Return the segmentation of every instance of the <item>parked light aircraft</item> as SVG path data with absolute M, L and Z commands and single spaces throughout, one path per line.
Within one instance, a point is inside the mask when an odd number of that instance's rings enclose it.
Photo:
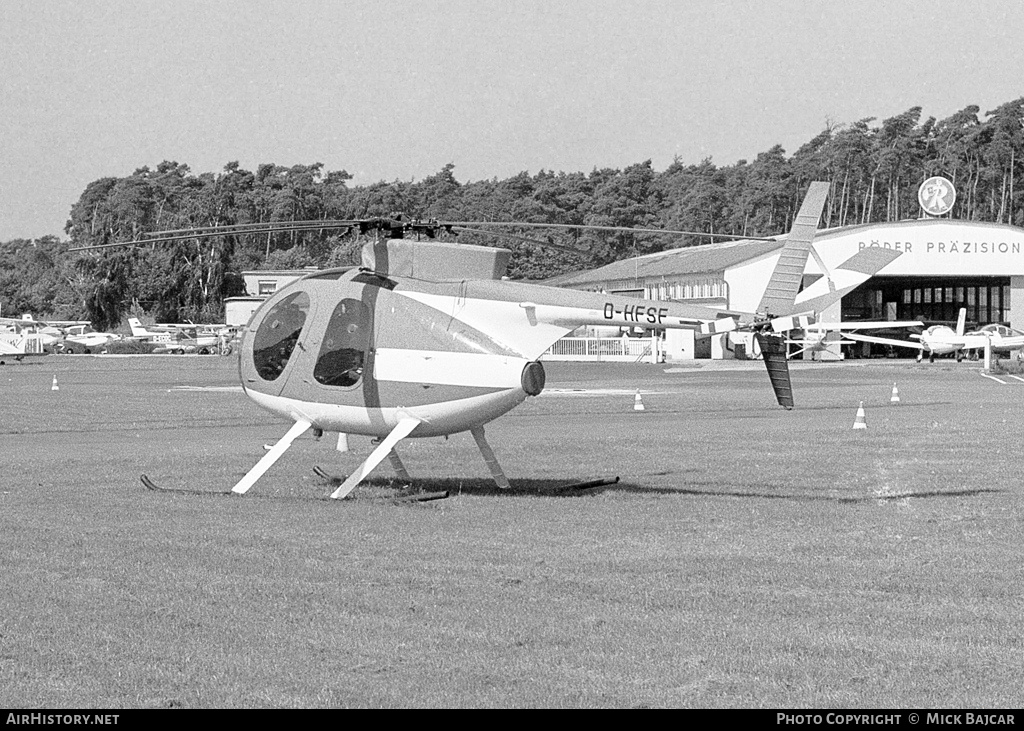
M 46 355 L 44 336 L 32 328 L 25 326 L 22 321 L 14 320 L 7 318 L 0 318 L 0 365 L 4 365 L 7 360 L 13 360 L 20 361 L 27 356 Z
M 94 331 L 89 324 L 78 324 L 62 328 L 65 334 L 64 338 L 55 345 L 55 352 L 67 354 L 82 353 L 98 353 L 103 351 L 110 342 L 121 339 L 120 334 Z
M 160 324 L 147 327 L 142 325 L 141 321 L 137 318 L 131 317 L 128 321 L 134 339 L 149 342 L 157 346 L 153 353 L 176 353 L 197 352 L 201 354 L 211 353 L 218 350 L 220 339 L 217 333 L 200 332 L 200 326 L 191 324 Z
M 920 341 L 915 342 L 861 335 L 848 335 L 851 339 L 919 350 L 918 361 L 922 361 L 924 353 L 928 353 L 929 361 L 933 362 L 937 355 L 955 354 L 958 361 L 962 359 L 965 353 L 971 351 L 977 352 L 985 349 L 989 343 L 993 352 L 1006 354 L 1024 347 L 1024 333 L 999 324 L 987 325 L 977 330 L 965 333 L 966 317 L 966 308 L 960 308 L 955 330 L 946 325 L 932 325 L 920 334 L 909 336 Z
M 432 236 L 450 224 L 382 219 L 336 222 L 334 226 L 383 231 L 390 236 L 364 245 L 361 267 L 317 271 L 291 283 L 267 299 L 247 324 L 239 350 L 242 388 L 257 404 L 293 423 L 286 433 L 230 491 L 244 495 L 304 432 L 367 435 L 380 441 L 370 455 L 330 496 L 344 499 L 386 456 L 403 480 L 410 479 L 395 448 L 405 438 L 446 436 L 466 431 L 471 433 L 497 486 L 507 488 L 510 484 L 485 437 L 485 425 L 543 390 L 546 374 L 538 358 L 556 341 L 583 324 L 699 329 L 706 334 L 743 330 L 752 331 L 761 348 L 776 398 L 786 409 L 794 406 L 782 332 L 808 322 L 795 300 L 829 184 L 813 182 L 789 234 L 756 315 L 676 302 L 651 301 L 502 280 L 511 253 L 506 249 L 405 239 L 406 232 Z M 296 223 L 287 228 L 243 226 L 227 229 L 180 232 L 142 240 L 146 243 L 239 233 L 293 230 Z M 822 294 L 812 301 L 830 304 L 857 285 Z M 310 222 L 306 228 L 329 227 L 328 222 Z
M 1001 324 L 989 324 L 977 330 L 967 333 L 964 337 L 973 339 L 979 336 L 986 338 L 991 342 L 991 350 L 995 353 L 1007 354 L 1024 349 L 1024 332 Z M 984 342 L 979 348 L 984 349 Z M 1018 359 L 1022 354 L 1018 352 Z
M 24 314 L 19 318 L 0 318 L 0 328 L 8 333 L 2 337 L 8 344 L 3 351 L 12 355 L 40 355 L 50 351 L 61 353 L 86 352 L 97 352 L 110 341 L 120 336 L 109 333 L 96 333 L 92 331 L 89 321 L 45 321 L 37 320 L 30 314 Z
M 47 354 L 46 348 L 55 341 L 55 336 L 44 332 L 47 328 L 46 323 L 42 323 L 35 320 L 29 315 L 24 315 L 20 318 L 10 318 L 0 317 L 0 365 L 4 364 L 5 358 L 20 361 L 26 356 Z

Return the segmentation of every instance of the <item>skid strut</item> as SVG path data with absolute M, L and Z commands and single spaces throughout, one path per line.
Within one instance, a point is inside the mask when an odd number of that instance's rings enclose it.
M 295 440 L 311 426 L 311 422 L 299 419 L 287 432 L 232 489 L 232 493 L 243 494 L 249 490 L 262 475 L 279 459 Z
M 345 497 L 386 457 L 393 451 L 395 445 L 415 429 L 420 423 L 419 419 L 410 417 L 401 419 L 395 427 L 360 466 L 329 496 L 334 499 L 341 499 Z M 397 472 L 400 466 L 399 476 L 406 480 L 409 474 L 402 475 L 405 471 L 399 459 L 396 466 L 392 460 Z
M 471 433 L 491 473 L 492 477 L 499 488 L 504 489 L 510 489 L 510 484 L 485 437 L 483 425 L 471 429 Z

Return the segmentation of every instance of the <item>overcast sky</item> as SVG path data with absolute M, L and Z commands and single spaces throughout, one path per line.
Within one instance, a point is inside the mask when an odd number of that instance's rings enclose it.
M 939 120 L 973 103 L 985 112 L 1024 95 L 1024 2 L 1017 0 L 953 1 L 849 0 L 843 3 L 814 0 L 546 0 L 242 1 L 0 0 L 0 239 L 61 235 L 72 205 L 91 181 L 172 160 L 188 164 L 194 173 L 217 171 L 235 159 L 250 171 L 262 163 L 289 165 L 322 162 L 327 170 L 348 170 L 356 184 L 421 179 L 452 163 L 461 182 L 548 170 L 571 172 L 651 161 L 658 172 L 674 160 L 731 165 L 781 143 L 789 155 L 831 123 L 846 124 L 868 116 L 884 119 L 917 105 Z

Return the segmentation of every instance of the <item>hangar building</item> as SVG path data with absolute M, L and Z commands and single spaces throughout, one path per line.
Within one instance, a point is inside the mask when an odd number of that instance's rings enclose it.
M 316 267 L 308 267 L 303 269 L 291 270 L 261 270 L 243 271 L 242 275 L 246 291 L 246 296 L 229 297 L 225 299 L 225 322 L 230 327 L 242 327 L 246 325 L 253 314 L 268 297 L 287 284 L 312 272 L 318 271 Z
M 865 224 L 817 231 L 814 242 L 814 255 L 808 257 L 804 277 L 804 287 L 824 275 L 817 258 L 830 271 L 866 247 L 884 247 L 902 254 L 838 303 L 818 315 L 820 321 L 879 320 L 921 320 L 926 324 L 955 323 L 960 308 L 966 308 L 968 330 L 995 322 L 1024 330 L 1024 227 L 931 217 L 890 223 Z M 752 312 L 756 310 L 783 246 L 780 241 L 737 241 L 669 250 L 620 261 L 596 269 L 557 277 L 546 282 L 553 285 L 661 300 L 669 299 Z M 742 341 L 732 336 L 693 341 L 691 333 L 668 331 L 665 344 L 668 359 L 741 357 L 751 347 L 735 348 Z M 858 342 L 846 355 L 870 355 L 872 346 Z M 824 359 L 843 358 L 837 345 L 818 355 Z

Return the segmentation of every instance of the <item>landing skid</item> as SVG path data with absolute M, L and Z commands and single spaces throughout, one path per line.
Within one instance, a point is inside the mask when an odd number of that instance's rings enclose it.
M 225 491 L 214 491 L 198 490 L 186 488 L 171 488 L 159 486 L 150 479 L 147 475 L 143 474 L 140 478 L 143 485 L 148 489 L 156 492 L 201 495 L 205 495 L 228 496 L 232 494 L 231 490 Z
M 397 497 L 392 499 L 395 503 L 408 502 L 423 502 L 449 498 L 449 491 L 441 491 L 439 492 L 413 494 Z
M 159 486 L 146 475 L 142 474 L 140 480 L 145 488 L 154 492 L 168 494 L 181 494 L 215 496 L 230 496 L 235 494 L 231 491 L 218 491 L 198 490 L 186 488 L 172 488 Z M 412 494 L 394 497 L 390 500 L 395 503 L 416 502 L 423 502 L 444 499 L 450 496 L 448 491 Z M 345 479 L 329 475 L 318 467 L 313 470 L 320 476 L 331 481 L 339 482 Z
M 612 478 L 602 478 L 550 488 L 554 491 L 587 490 L 619 483 L 620 477 L 616 476 Z M 331 474 L 319 466 L 314 466 L 313 471 L 319 477 L 335 485 L 343 483 L 347 477 Z M 422 500 L 439 499 L 438 497 L 426 497 L 430 496 L 438 496 L 445 497 L 449 495 L 448 491 L 430 493 L 424 493 L 420 496 L 410 496 L 406 498 L 399 498 L 399 500 L 412 499 Z
M 562 486 L 555 489 L 559 491 L 572 490 L 585 490 L 610 485 L 617 484 L 621 478 L 617 476 L 613 478 L 603 478 Z
M 323 470 L 320 466 L 314 465 L 313 470 L 316 475 L 327 481 L 337 484 L 341 484 L 345 480 L 347 476 L 341 476 L 333 475 Z
M 449 497 L 449 491 L 438 491 L 434 492 L 409 494 L 392 498 L 393 502 L 422 502 L 443 499 Z M 328 472 L 319 466 L 315 465 L 312 469 L 317 476 L 334 485 L 339 485 L 345 482 L 348 476 L 334 475 Z M 408 476 L 404 477 L 399 477 L 404 481 L 408 481 Z

